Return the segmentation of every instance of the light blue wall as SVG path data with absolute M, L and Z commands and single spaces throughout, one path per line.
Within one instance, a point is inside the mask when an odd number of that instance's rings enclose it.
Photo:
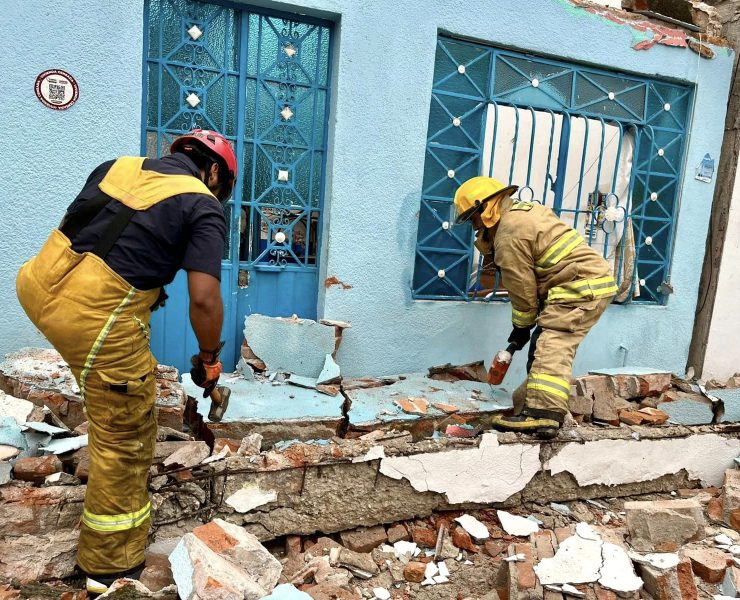
M 647 51 L 631 50 L 631 30 L 572 7 L 566 0 L 425 0 L 302 0 L 298 11 L 338 15 L 326 205 L 328 221 L 324 239 L 322 277 L 333 275 L 353 287 L 320 289 L 320 315 L 352 322 L 338 356 L 346 374 L 377 374 L 422 370 L 433 364 L 489 358 L 505 341 L 509 327 L 509 306 L 411 300 L 411 283 L 437 30 L 515 48 L 609 67 L 697 83 L 695 116 L 686 157 L 688 166 L 676 236 L 672 281 L 676 292 L 666 307 L 612 306 L 579 351 L 575 370 L 621 365 L 620 343 L 628 348 L 628 362 L 682 370 L 688 351 L 713 187 L 693 180 L 693 170 L 705 153 L 719 156 L 733 56 L 720 48 L 714 61 L 701 60 L 690 50 L 658 46 Z M 71 1 L 13 0 L 0 23 L 6 50 L 0 60 L 5 79 L 3 102 L 7 126 L 22 126 L 27 136 L 17 152 L 0 149 L 6 218 L 0 221 L 0 301 L 0 350 L 7 351 L 38 340 L 15 300 L 12 281 L 20 262 L 38 248 L 93 165 L 117 154 L 139 152 L 142 1 Z M 69 112 L 45 109 L 32 94 L 36 73 L 52 67 L 65 68 L 79 79 L 81 98 Z M 512 379 L 523 375 L 523 360 L 517 359 Z M 274 7 L 291 10 L 289 3 L 269 3 Z
M 0 56 L 1 100 L 4 135 L 0 143 L 0 177 L 2 193 L 2 216 L 0 226 L 0 354 L 25 346 L 45 343 L 22 311 L 15 294 L 15 275 L 21 264 L 38 250 L 53 227 L 58 225 L 67 206 L 80 190 L 88 174 L 97 164 L 123 154 L 138 154 L 140 144 L 141 80 L 143 0 L 8 0 L 2 3 L 0 34 L 5 46 Z M 35 98 L 34 85 L 38 73 L 51 68 L 60 68 L 72 74 L 80 86 L 79 101 L 66 112 L 47 109 Z

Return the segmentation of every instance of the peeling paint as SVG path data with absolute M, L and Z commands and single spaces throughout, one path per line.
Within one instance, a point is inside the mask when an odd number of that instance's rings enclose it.
M 684 468 L 691 478 L 702 480 L 703 485 L 722 486 L 725 470 L 733 467 L 735 458 L 740 452 L 740 439 L 727 438 L 714 434 L 702 435 L 693 435 L 685 438 L 657 440 L 602 440 L 587 442 L 582 445 L 570 444 L 549 460 L 545 468 L 550 470 L 553 475 L 563 472 L 571 473 L 580 486 L 596 484 L 615 485 L 653 480 L 667 474 L 675 474 Z
M 407 479 L 415 490 L 422 492 L 429 491 L 444 493 L 451 504 L 470 502 L 487 503 L 504 501 L 524 488 L 542 467 L 539 457 L 540 445 L 518 444 L 500 445 L 495 434 L 485 433 L 478 448 L 387 458 L 381 460 L 380 473 L 395 479 Z

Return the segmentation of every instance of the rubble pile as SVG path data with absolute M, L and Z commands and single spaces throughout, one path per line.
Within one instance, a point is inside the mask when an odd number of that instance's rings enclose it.
M 484 363 L 436 366 L 424 374 L 344 378 L 336 355 L 347 323 L 252 317 L 248 319 L 239 370 L 222 381 L 232 389 L 230 408 L 222 424 L 207 421 L 208 403 L 172 368 L 158 367 L 158 433 L 150 479 L 153 512 L 152 537 L 141 582 L 119 582 L 121 597 L 296 599 L 333 600 L 349 598 L 411 600 L 571 599 L 740 597 L 740 472 L 739 468 L 740 375 L 723 384 L 699 382 L 651 369 L 600 370 L 572 380 L 570 416 L 557 439 L 546 441 L 512 433 L 496 434 L 486 427 L 491 414 L 511 409 L 511 390 L 486 384 Z M 0 598 L 34 597 L 36 586 L 47 586 L 46 596 L 82 600 L 74 560 L 89 464 L 86 430 L 79 395 L 70 371 L 54 351 L 28 350 L 8 356 L 0 371 L 0 493 L 0 583 Z M 279 349 L 266 343 L 277 335 L 284 342 Z

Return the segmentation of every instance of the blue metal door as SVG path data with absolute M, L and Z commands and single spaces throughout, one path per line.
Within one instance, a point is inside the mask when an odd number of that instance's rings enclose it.
M 233 196 L 224 209 L 231 230 L 222 261 L 222 291 L 225 309 L 223 366 L 232 369 L 239 355 L 245 316 L 252 313 L 316 318 L 328 113 L 332 28 L 328 22 L 227 3 L 207 3 L 188 0 L 147 0 L 145 12 L 145 90 L 142 135 L 143 151 L 149 156 L 165 155 L 174 137 L 196 127 L 218 130 L 233 143 L 239 163 L 239 172 Z M 185 369 L 197 343 L 189 325 L 186 275 L 182 271 L 167 290 L 170 297 L 166 308 L 155 313 L 152 324 L 152 349 L 159 361 Z

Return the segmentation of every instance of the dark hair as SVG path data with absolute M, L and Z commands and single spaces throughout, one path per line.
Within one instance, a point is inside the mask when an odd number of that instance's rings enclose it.
M 215 154 L 211 152 L 201 143 L 194 141 L 189 141 L 178 150 L 187 155 L 195 164 L 198 168 L 204 171 L 208 174 L 211 164 L 215 163 L 219 165 L 219 183 L 224 184 L 228 175 L 228 169 L 225 161 Z

